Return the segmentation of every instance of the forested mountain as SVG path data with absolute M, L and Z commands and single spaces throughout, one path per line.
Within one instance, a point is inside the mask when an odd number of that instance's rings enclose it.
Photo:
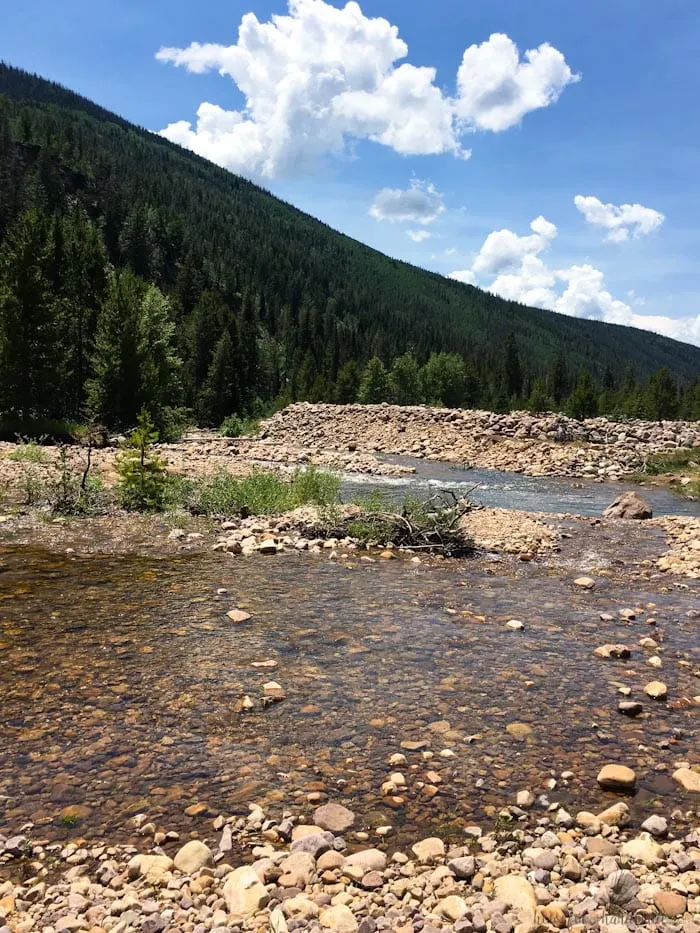
M 631 414 L 700 416 L 700 349 L 643 331 L 572 318 L 522 306 L 387 257 L 335 231 L 252 184 L 50 82 L 0 63 L 0 417 L 90 418 L 110 426 L 129 426 L 143 403 L 162 419 L 166 410 L 185 405 L 201 423 L 218 424 L 230 412 L 249 413 L 291 399 L 428 401 L 502 408 L 530 401 L 533 407 L 565 404 L 582 415 L 599 409 Z

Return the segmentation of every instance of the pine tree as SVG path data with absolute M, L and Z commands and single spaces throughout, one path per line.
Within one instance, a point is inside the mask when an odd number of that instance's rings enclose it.
M 141 304 L 145 290 L 144 283 L 127 270 L 110 275 L 106 297 L 99 313 L 92 364 L 93 375 L 87 384 L 87 405 L 89 414 L 93 420 L 110 427 L 124 428 L 133 425 L 141 407 L 140 364 L 140 320 Z
M 509 399 L 515 399 L 519 398 L 522 390 L 523 376 L 518 348 L 513 332 L 512 331 L 507 334 L 505 348 L 504 371 L 504 389 L 506 394 Z
M 0 251 L 0 411 L 28 417 L 60 415 L 63 395 L 63 376 L 60 348 L 58 344 L 60 305 L 54 294 L 46 272 L 51 254 L 50 226 L 46 216 L 37 210 L 31 210 L 21 215 L 12 225 Z
M 587 368 L 580 373 L 573 391 L 568 400 L 566 407 L 569 414 L 574 418 L 581 419 L 595 417 L 598 413 L 598 404 L 597 395 L 591 374 Z
M 240 370 L 237 348 L 228 328 L 220 338 L 215 349 L 209 371 L 198 402 L 198 414 L 201 422 L 214 426 L 219 426 L 227 416 L 241 412 L 243 407 L 239 380 Z
M 388 400 L 390 392 L 387 372 L 381 360 L 375 356 L 369 360 L 364 369 L 358 392 L 358 401 L 364 404 L 375 404 Z
M 161 431 L 164 426 L 164 416 L 167 409 L 176 405 L 181 401 L 181 386 L 180 379 L 181 361 L 175 351 L 175 326 L 171 319 L 169 301 L 157 287 L 153 285 L 148 288 L 141 302 L 138 324 L 138 343 L 140 398 L 141 406 L 148 409 Z
M 416 360 L 412 353 L 406 353 L 394 361 L 389 376 L 389 387 L 392 400 L 398 405 L 410 405 L 419 404 L 423 399 L 423 394 L 420 369 Z
M 555 405 L 559 406 L 566 397 L 569 390 L 569 383 L 565 359 L 563 354 L 559 352 L 551 368 L 548 380 L 548 393 L 554 401 Z
M 355 360 L 350 360 L 340 369 L 335 387 L 334 400 L 340 404 L 349 404 L 357 401 L 361 378 L 360 370 Z

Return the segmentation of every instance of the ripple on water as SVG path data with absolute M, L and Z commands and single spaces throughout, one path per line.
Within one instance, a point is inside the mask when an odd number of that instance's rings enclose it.
M 183 810 L 194 802 L 205 802 L 209 813 L 234 812 L 253 799 L 282 807 L 307 803 L 310 794 L 340 797 L 372 823 L 391 823 L 400 832 L 457 831 L 468 821 L 483 819 L 525 787 L 572 806 L 595 808 L 607 799 L 594 779 L 603 762 L 617 759 L 638 769 L 641 787 L 633 805 L 646 812 L 658 797 L 670 806 L 683 802 L 674 785 L 654 768 L 690 754 L 698 712 L 689 699 L 698 692 L 696 623 L 685 615 L 695 600 L 692 591 L 662 592 L 639 580 L 632 586 L 603 580 L 593 593 L 572 592 L 568 571 L 529 565 L 494 565 L 479 560 L 418 567 L 401 561 L 371 564 L 353 558 L 349 565 L 293 554 L 263 561 L 196 555 L 162 562 L 138 558 L 93 557 L 72 560 L 18 547 L 0 554 L 5 570 L 0 579 L 1 722 L 6 751 L 0 759 L 0 829 L 15 828 L 29 818 L 65 835 L 60 816 L 78 805 L 80 833 L 119 835 L 128 816 L 143 810 L 168 828 L 192 827 Z M 664 705 L 645 698 L 641 689 L 652 676 L 638 639 L 650 632 L 661 641 L 670 700 Z M 426 761 L 420 751 L 406 751 L 404 804 L 381 797 L 380 786 L 392 770 L 387 760 L 405 742 L 424 743 L 436 756 Z M 649 608 L 629 625 L 599 620 L 601 612 L 654 603 L 655 629 L 646 624 Z M 628 685 L 645 706 L 645 716 L 632 720 L 617 714 L 620 685 Z M 604 661 L 593 657 L 593 648 L 611 640 L 634 647 L 631 661 Z M 262 684 L 273 678 L 284 687 L 286 700 L 261 709 Z M 252 613 L 252 622 L 234 626 L 225 615 L 234 605 Z M 545 781 L 569 769 L 575 777 L 548 792 Z M 255 711 L 241 714 L 236 705 L 245 693 L 257 701 Z M 523 632 L 505 628 L 511 617 L 524 621 Z M 262 661 L 276 661 L 276 668 L 253 666 Z M 526 729 L 505 730 L 516 721 Z

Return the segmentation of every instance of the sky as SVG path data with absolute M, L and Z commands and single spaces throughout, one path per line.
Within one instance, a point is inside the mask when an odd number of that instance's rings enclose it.
M 63 0 L 35 0 L 4 10 L 0 30 L 0 58 L 57 81 L 112 110 L 252 180 L 328 224 L 392 256 L 522 302 L 567 314 L 642 327 L 700 346 L 700 4 L 692 0 L 369 0 L 359 3 L 334 0 L 206 0 Z

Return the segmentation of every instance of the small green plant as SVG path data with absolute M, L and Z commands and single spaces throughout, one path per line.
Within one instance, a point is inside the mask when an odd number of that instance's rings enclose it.
M 160 511 L 164 506 L 168 482 L 165 461 L 152 452 L 152 445 L 158 441 L 158 435 L 148 412 L 144 407 L 139 414 L 138 425 L 123 446 L 122 452 L 117 461 L 117 471 L 119 475 L 117 490 L 120 504 L 127 510 L 138 511 Z
M 237 415 L 232 415 L 225 419 L 220 428 L 219 432 L 222 436 L 230 438 L 235 438 L 243 436 L 248 436 L 257 434 L 259 430 L 259 423 L 256 419 L 242 418 Z
M 46 498 L 46 469 L 50 460 L 46 450 L 41 445 L 42 437 L 39 442 L 27 437 L 17 437 L 17 446 L 8 458 L 20 466 L 20 475 L 19 486 L 24 496 L 23 505 L 30 506 L 37 505 Z
M 72 828 L 76 826 L 78 822 L 78 818 L 76 814 L 72 813 L 68 813 L 61 816 L 61 823 L 64 827 L 68 828 Z
M 45 440 L 45 436 L 37 440 L 30 438 L 21 436 L 17 438 L 17 447 L 9 456 L 10 460 L 21 463 L 46 464 L 49 462 L 49 456 L 41 443 Z

